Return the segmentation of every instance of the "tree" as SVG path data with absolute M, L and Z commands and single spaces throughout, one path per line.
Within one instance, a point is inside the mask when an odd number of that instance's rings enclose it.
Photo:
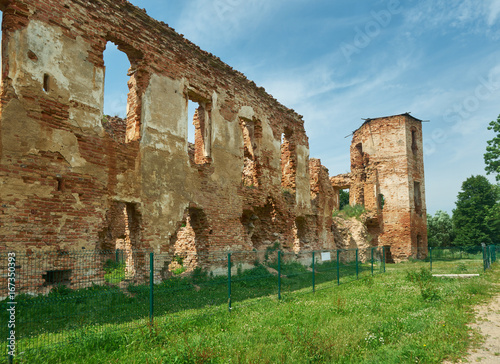
M 349 205 L 349 191 L 344 190 L 340 190 L 339 193 L 339 210 L 341 210 L 345 207 L 343 206 Z
M 452 220 L 450 216 L 446 211 L 438 210 L 433 216 L 429 214 L 427 216 L 428 244 L 430 247 L 447 246 L 451 246 L 454 240 L 455 236 Z
M 495 121 L 491 121 L 487 130 L 492 130 L 497 134 L 491 140 L 487 141 L 486 153 L 484 155 L 484 159 L 485 161 L 487 174 L 495 174 L 496 181 L 500 181 L 500 114 Z M 500 243 L 500 202 L 496 202 L 498 203 L 490 209 L 486 221 L 488 226 L 492 232 L 493 236 L 493 242 L 496 244 Z M 494 188 L 497 195 L 497 201 L 500 201 L 500 184 L 497 184 Z
M 486 218 L 486 222 L 493 235 L 492 236 L 493 244 L 500 244 L 500 202 L 497 202 L 493 207 L 489 209 L 488 214 Z M 500 184 L 498 184 L 493 186 L 495 192 L 497 197 L 497 201 L 500 201 Z
M 453 211 L 453 215 L 452 219 L 456 236 L 454 241 L 454 245 L 461 246 L 477 246 L 482 243 L 491 244 L 497 240 L 497 236 L 491 226 L 490 221 L 490 216 L 498 200 L 498 196 L 496 186 L 492 185 L 484 176 L 479 175 L 470 177 L 462 183 L 462 191 L 459 192 L 456 203 L 456 207 Z
M 491 140 L 487 141 L 486 153 L 484 155 L 484 160 L 486 165 L 485 169 L 487 172 L 487 174 L 496 174 L 496 180 L 500 182 L 500 114 L 496 121 L 491 121 L 488 127 L 488 130 L 492 130 L 497 134 Z

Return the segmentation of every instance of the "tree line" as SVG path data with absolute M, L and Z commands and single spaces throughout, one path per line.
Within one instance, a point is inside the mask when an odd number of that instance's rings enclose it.
M 486 174 L 494 174 L 497 184 L 492 184 L 485 176 L 479 175 L 470 177 L 465 180 L 459 193 L 451 217 L 447 212 L 439 210 L 433 215 L 427 215 L 428 245 L 432 247 L 445 246 L 475 246 L 483 243 L 487 245 L 494 244 L 500 244 L 500 114 L 497 119 L 490 122 L 488 129 L 493 131 L 495 135 L 492 140 L 487 141 L 486 151 L 484 157 Z

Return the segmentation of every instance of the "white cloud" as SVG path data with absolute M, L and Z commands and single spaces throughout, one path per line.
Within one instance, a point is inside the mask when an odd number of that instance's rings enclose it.
M 320 158 L 332 175 L 349 171 L 349 138 L 343 138 L 362 124 L 361 118 L 383 116 L 411 111 L 414 116 L 433 121 L 424 125 L 424 139 L 433 143 L 434 153 L 426 156 L 427 205 L 432 212 L 438 209 L 451 211 L 462 181 L 472 174 L 484 174 L 482 156 L 486 138 L 484 131 L 486 123 L 493 119 L 496 93 L 481 101 L 478 109 L 471 112 L 468 118 L 445 123 L 445 110 L 464 103 L 468 97 L 473 97 L 481 76 L 487 79 L 489 74 L 497 75 L 495 63 L 499 56 L 476 44 L 483 37 L 485 46 L 495 39 L 500 15 L 500 0 L 463 0 L 459 1 L 439 0 L 420 0 L 403 5 L 402 19 L 395 19 L 381 35 L 372 39 L 373 44 L 362 49 L 351 63 L 347 63 L 340 49 L 326 49 L 322 56 L 305 58 L 302 66 L 289 68 L 286 60 L 279 67 L 260 58 L 255 61 L 250 57 L 237 59 L 250 62 L 235 68 L 247 73 L 251 70 L 252 78 L 285 105 L 304 115 L 306 131 L 310 139 L 311 158 Z M 226 48 L 270 24 L 280 7 L 288 5 L 284 1 L 242 0 L 190 0 L 176 28 L 204 49 L 215 43 Z M 332 35 L 328 45 L 339 45 L 343 40 L 336 34 L 347 34 L 345 41 L 350 41 L 349 31 L 339 32 L 362 22 L 360 15 L 348 15 L 340 26 L 332 15 L 332 25 L 320 28 Z M 235 49 L 234 52 L 246 53 L 244 49 Z M 370 10 L 363 15 L 369 19 Z M 475 43 L 471 43 L 471 33 Z
M 412 29 L 413 33 L 421 34 L 426 31 L 432 30 L 433 31 L 437 30 L 442 33 L 448 32 L 452 29 L 460 29 L 464 32 L 485 33 L 489 33 L 491 28 L 496 22 L 500 13 L 500 0 L 487 0 L 483 1 L 471 0 L 456 1 L 452 2 L 443 0 L 423 0 L 418 2 L 416 6 L 405 12 L 407 26 Z
M 208 47 L 213 44 L 229 43 L 240 36 L 244 33 L 248 33 L 255 29 L 264 21 L 268 19 L 274 11 L 287 4 L 286 0 L 275 0 L 271 1 L 263 0 L 192 0 L 187 2 L 176 25 L 177 31 L 186 35 L 186 37 L 195 43 L 203 47 Z
M 487 22 L 488 26 L 492 26 L 497 20 L 498 16 L 500 13 L 500 0 L 491 0 L 491 2 L 489 5 L 489 9 L 487 18 Z

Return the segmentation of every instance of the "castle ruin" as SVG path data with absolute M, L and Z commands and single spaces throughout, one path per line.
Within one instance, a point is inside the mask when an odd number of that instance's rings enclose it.
M 402 260 L 415 254 L 417 248 L 426 246 L 425 205 L 421 121 L 407 114 L 368 120 L 353 134 L 350 174 L 330 178 L 327 169 L 316 159 L 310 159 L 308 141 L 302 116 L 282 105 L 263 89 L 213 55 L 202 50 L 167 25 L 148 16 L 146 12 L 123 0 L 0 0 L 2 15 L 2 75 L 0 137 L 0 251 L 51 251 L 112 250 L 117 249 L 174 253 L 184 251 L 196 253 L 226 250 L 260 250 L 277 243 L 286 251 L 337 249 L 332 228 L 332 212 L 338 204 L 338 189 L 350 188 L 350 204 L 363 204 L 371 212 L 367 225 L 374 238 L 371 244 L 390 246 L 392 257 Z M 103 115 L 104 80 L 107 75 L 102 55 L 109 41 L 115 44 L 130 60 L 126 119 Z M 188 120 L 188 101 L 198 104 L 194 120 Z M 188 125 L 195 124 L 195 144 L 187 141 Z

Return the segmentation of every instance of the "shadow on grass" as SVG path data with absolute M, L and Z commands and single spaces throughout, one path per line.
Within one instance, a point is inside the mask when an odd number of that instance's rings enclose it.
M 96 325 L 125 323 L 148 317 L 150 312 L 150 284 L 134 285 L 130 284 L 127 288 L 120 288 L 116 285 L 109 284 L 101 286 L 97 285 L 79 290 L 73 290 L 63 286 L 57 286 L 48 295 L 35 297 L 24 294 L 16 297 L 16 331 L 17 339 L 34 338 L 39 335 L 76 329 L 89 325 Z M 174 277 L 154 285 L 154 315 L 159 316 L 187 310 L 215 307 L 228 307 L 228 276 L 211 276 L 200 270 L 196 270 L 188 277 Z M 250 270 L 240 271 L 231 277 L 231 299 L 234 307 L 245 300 L 264 297 L 276 296 L 278 292 L 277 262 L 271 262 L 266 266 L 259 264 Z M 312 269 L 297 262 L 281 263 L 281 290 L 282 294 L 312 287 Z M 340 264 L 338 268 L 335 261 L 315 265 L 315 284 L 327 283 L 337 284 L 337 271 L 341 276 L 340 283 L 346 283 L 356 279 L 356 263 Z M 0 318 L 0 327 L 6 327 L 8 318 L 6 308 L 7 302 L 3 300 Z M 358 277 L 371 274 L 371 264 L 358 264 Z

